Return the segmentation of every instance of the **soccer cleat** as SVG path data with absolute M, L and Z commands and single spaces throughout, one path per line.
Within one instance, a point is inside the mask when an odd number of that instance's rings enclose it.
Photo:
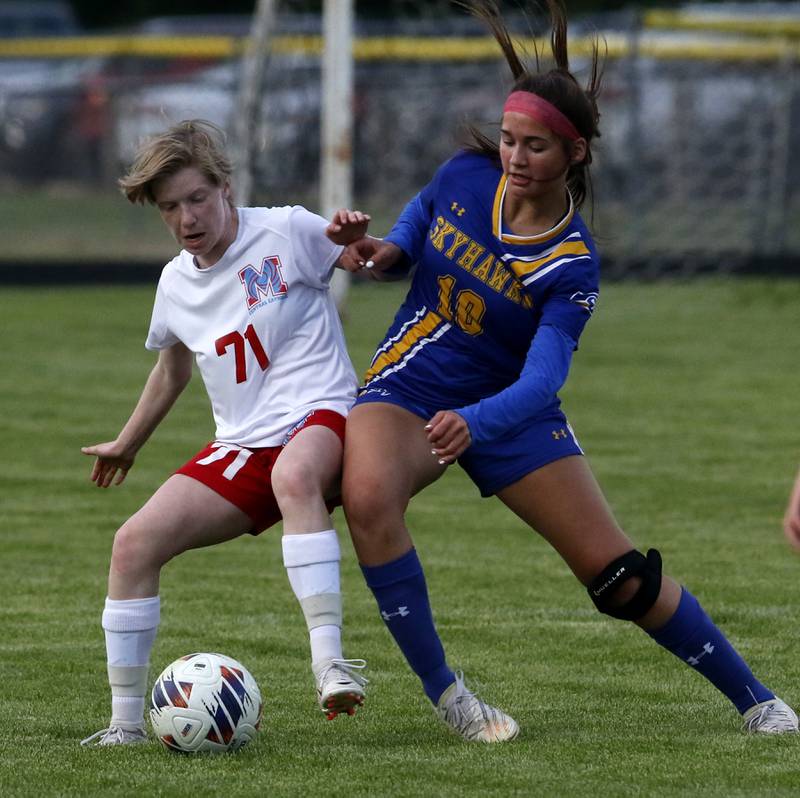
M 488 743 L 508 741 L 514 739 L 519 734 L 519 726 L 515 720 L 500 710 L 485 703 L 465 686 L 463 673 L 459 671 L 454 684 L 447 688 L 440 698 L 435 711 L 440 719 L 467 740 Z
M 112 724 L 110 727 L 99 731 L 81 741 L 81 746 L 94 747 L 101 747 L 117 745 L 129 745 L 142 743 L 147 741 L 147 734 L 143 726 L 129 728 L 125 728 Z
M 798 718 L 796 714 L 784 701 L 776 697 L 775 698 L 756 704 L 745 712 L 743 716 L 745 731 L 752 733 L 777 734 L 798 732 Z
M 328 720 L 333 720 L 340 713 L 354 715 L 357 707 L 363 705 L 365 696 L 364 686 L 369 681 L 358 672 L 367 666 L 364 659 L 328 659 L 311 666 L 317 681 L 317 692 L 319 705 Z

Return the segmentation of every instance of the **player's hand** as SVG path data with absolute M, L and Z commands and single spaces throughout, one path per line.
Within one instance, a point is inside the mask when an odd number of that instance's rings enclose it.
M 325 232 L 327 237 L 334 243 L 345 246 L 364 237 L 366 234 L 371 217 L 367 214 L 357 211 L 345 209 L 340 209 L 334 215 Z
M 378 280 L 385 279 L 380 276 L 382 272 L 395 264 L 401 259 L 403 252 L 398 246 L 382 239 L 367 236 L 346 247 L 340 258 L 339 265 L 349 271 L 356 272 L 363 270 L 373 278 Z
M 800 551 L 800 475 L 798 475 L 784 517 L 784 533 L 789 543 L 796 549 Z
M 366 236 L 346 246 L 339 259 L 337 265 L 342 268 L 350 272 L 358 272 L 365 268 L 365 264 L 373 257 L 381 242 L 380 240 L 369 236 Z
M 440 464 L 448 465 L 456 460 L 471 444 L 471 437 L 468 425 L 464 418 L 454 411 L 439 411 L 433 416 L 425 427 L 428 439 L 432 449 L 432 454 L 438 458 Z
M 90 478 L 98 487 L 107 488 L 112 484 L 121 485 L 134 462 L 134 457 L 124 450 L 116 441 L 113 441 L 80 448 L 83 454 L 96 457 Z

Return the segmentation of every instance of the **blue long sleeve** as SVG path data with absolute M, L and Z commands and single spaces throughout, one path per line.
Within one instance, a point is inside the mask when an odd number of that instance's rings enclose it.
M 437 172 L 429 183 L 407 203 L 385 240 L 397 245 L 404 253 L 406 257 L 406 268 L 415 265 L 421 258 L 431 223 L 433 204 L 437 194 L 443 170 L 447 167 L 447 162 Z
M 430 222 L 429 216 L 425 210 L 421 194 L 417 194 L 404 208 L 388 235 L 383 239 L 397 245 L 404 253 L 410 266 L 416 263 L 421 256 Z
M 503 390 L 474 404 L 455 410 L 467 421 L 473 443 L 484 442 L 501 437 L 536 417 L 539 412 L 551 402 L 566 380 L 576 344 L 571 337 L 559 329 L 550 325 L 544 325 L 536 332 L 518 380 Z

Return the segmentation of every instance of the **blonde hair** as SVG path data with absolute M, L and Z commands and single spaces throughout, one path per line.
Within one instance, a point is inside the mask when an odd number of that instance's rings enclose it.
M 174 174 L 186 167 L 195 167 L 215 186 L 224 186 L 232 174 L 232 165 L 225 151 L 225 134 L 219 127 L 205 120 L 195 119 L 180 122 L 167 130 L 146 140 L 140 147 L 126 175 L 117 181 L 122 192 L 131 203 L 155 203 L 153 189 L 156 181 Z

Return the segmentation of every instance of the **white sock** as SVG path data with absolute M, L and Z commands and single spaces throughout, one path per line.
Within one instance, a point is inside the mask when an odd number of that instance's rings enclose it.
M 341 659 L 343 655 L 342 652 L 342 642 L 341 627 L 333 625 L 323 625 L 309 630 L 310 643 L 312 655 L 312 662 L 317 662 L 330 659 Z
M 147 682 L 149 659 L 160 619 L 160 598 L 156 596 L 144 599 L 122 600 L 106 599 L 102 620 L 106 641 L 108 678 L 112 694 L 112 724 L 132 726 L 140 726 L 143 722 L 144 705 L 148 686 Z
M 112 714 L 111 725 L 127 727 L 141 727 L 144 721 L 144 717 L 145 697 L 121 696 L 116 696 L 112 695 Z
M 342 658 L 341 630 L 342 619 L 339 563 L 341 558 L 338 537 L 334 529 L 313 533 L 284 535 L 282 539 L 283 557 L 290 583 L 303 611 L 309 631 L 312 663 L 331 658 Z

